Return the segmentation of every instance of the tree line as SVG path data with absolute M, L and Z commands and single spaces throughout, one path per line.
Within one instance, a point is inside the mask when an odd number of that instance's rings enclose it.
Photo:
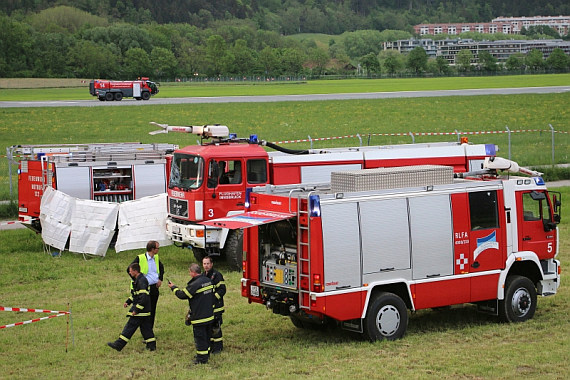
M 224 20 L 212 20 L 205 29 L 189 23 L 130 23 L 102 17 L 74 7 L 58 6 L 35 13 L 13 12 L 9 15 L 0 13 L 0 76 L 5 77 L 63 77 L 129 79 L 141 76 L 147 76 L 158 80 L 175 78 L 231 76 L 274 76 L 293 75 L 354 74 L 360 66 L 362 74 L 410 72 L 450 72 L 454 68 L 444 67 L 444 62 L 429 61 L 418 69 L 407 63 L 411 58 L 382 50 L 383 42 L 412 38 L 412 33 L 404 30 L 365 30 L 347 31 L 318 44 L 314 39 L 283 35 L 275 31 L 262 29 L 251 19 L 228 18 Z M 507 37 L 525 38 L 550 37 L 551 29 L 527 30 L 527 35 Z M 469 33 L 459 37 L 478 39 L 499 39 L 507 36 Z M 76 0 L 79 5 L 93 2 Z M 33 4 L 43 1 L 28 1 Z M 134 0 L 124 4 L 135 4 Z
M 225 21 L 234 19 L 249 20 L 255 24 L 256 29 L 273 31 L 283 35 L 302 33 L 319 33 L 337 35 L 349 31 L 372 29 L 379 30 L 391 29 L 412 31 L 411 26 L 422 23 L 453 22 L 488 22 L 495 17 L 551 15 L 570 15 L 570 3 L 566 0 L 364 0 L 3 0 L 0 4 L 0 12 L 16 16 L 39 12 L 60 5 L 71 6 L 114 22 L 119 21 L 136 24 L 150 23 L 155 22 L 159 24 L 176 23 L 186 23 L 203 29 L 211 27 L 215 21 Z

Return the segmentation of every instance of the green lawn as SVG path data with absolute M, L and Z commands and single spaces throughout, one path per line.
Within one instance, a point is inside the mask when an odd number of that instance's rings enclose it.
M 426 310 L 411 314 L 407 335 L 400 341 L 369 343 L 350 333 L 337 329 L 322 331 L 301 330 L 294 327 L 288 318 L 272 314 L 261 305 L 248 303 L 240 294 L 240 273 L 230 272 L 222 265 L 217 266 L 224 274 L 228 288 L 223 326 L 225 350 L 220 356 L 213 357 L 209 365 L 193 368 L 189 365 L 194 352 L 191 330 L 182 323 L 187 304 L 173 296 L 167 288 L 161 289 L 155 332 L 159 351 L 151 353 L 145 351 L 138 331 L 122 353 L 118 353 L 106 346 L 106 342 L 116 339 L 126 321 L 122 305 L 128 294 L 128 279 L 124 269 L 139 251 L 117 253 L 109 251 L 106 258 L 84 260 L 81 256 L 66 252 L 60 259 L 43 252 L 41 238 L 28 230 L 0 231 L 2 264 L 0 270 L 1 306 L 72 311 L 72 324 L 67 325 L 66 316 L 0 330 L 0 372 L 4 378 L 97 379 L 138 377 L 176 379 L 264 379 L 287 378 L 342 379 L 455 379 L 459 378 L 478 379 L 563 379 L 569 372 L 570 323 L 568 317 L 570 306 L 570 289 L 565 278 L 570 260 L 570 205 L 570 188 L 561 188 L 563 203 L 559 258 L 562 262 L 562 285 L 555 297 L 539 298 L 534 319 L 521 324 L 500 324 L 491 316 L 476 313 L 475 307 L 465 306 L 437 311 Z M 194 259 L 190 251 L 171 246 L 161 248 L 161 260 L 165 265 L 166 276 L 179 286 L 188 280 L 187 267 Z M 0 326 L 46 316 L 42 314 L 7 312 L 0 311 Z

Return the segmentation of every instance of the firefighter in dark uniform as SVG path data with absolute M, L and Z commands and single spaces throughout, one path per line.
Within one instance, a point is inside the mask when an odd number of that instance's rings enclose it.
M 146 278 L 140 271 L 140 266 L 136 263 L 132 263 L 129 267 L 129 274 L 134 280 L 133 287 L 131 291 L 131 296 L 124 302 L 124 307 L 132 305 L 126 317 L 130 317 L 117 341 L 107 343 L 107 345 L 120 352 L 128 342 L 139 326 L 146 345 L 146 349 L 152 351 L 156 351 L 156 340 L 153 331 L 151 317 L 151 308 L 148 282 Z
M 223 298 L 226 293 L 226 287 L 224 278 L 222 274 L 213 268 L 213 261 L 211 257 L 207 256 L 201 261 L 204 269 L 204 275 L 210 279 L 214 288 L 215 303 L 214 306 L 214 322 L 212 323 L 211 340 L 211 353 L 214 354 L 220 353 L 223 349 L 223 339 L 221 326 L 222 324 L 222 313 L 224 313 L 224 302 Z
M 148 281 L 149 285 L 151 308 L 151 319 L 153 330 L 155 321 L 157 303 L 160 294 L 159 289 L 162 283 L 164 274 L 164 267 L 162 261 L 160 261 L 158 253 L 160 247 L 157 241 L 152 240 L 147 243 L 146 252 L 135 257 L 132 263 L 138 263 L 141 269 L 140 271 L 144 274 Z
M 210 335 L 211 325 L 214 319 L 213 307 L 214 303 L 214 297 L 213 286 L 210 280 L 201 274 L 201 269 L 198 264 L 194 263 L 189 266 L 189 273 L 192 278 L 187 284 L 186 288 L 181 289 L 169 281 L 168 285 L 175 295 L 180 299 L 187 299 L 189 302 L 189 314 L 186 325 L 192 325 L 196 349 L 196 356 L 192 364 L 204 364 L 208 362 L 210 351 Z

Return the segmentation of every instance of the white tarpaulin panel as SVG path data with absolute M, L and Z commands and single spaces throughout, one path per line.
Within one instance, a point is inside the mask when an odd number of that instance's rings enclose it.
M 115 203 L 76 199 L 75 209 L 72 215 L 71 226 L 72 226 L 69 250 L 74 252 L 91 254 L 101 256 L 105 256 L 107 250 L 115 230 L 119 205 Z
M 148 240 L 157 240 L 161 246 L 171 245 L 172 241 L 166 236 L 166 221 L 168 213 L 167 206 L 167 195 L 165 193 L 146 197 L 140 199 L 126 202 L 120 204 L 118 221 L 119 231 L 118 237 L 115 246 L 115 250 L 119 252 L 132 249 L 145 248 Z
M 40 208 L 40 215 L 39 217 L 42 228 L 42 238 L 45 244 L 52 246 L 60 250 L 64 249 L 70 234 L 71 228 L 71 217 L 75 204 L 75 198 L 69 196 L 62 192 L 56 190 L 48 186 L 44 191 L 41 201 Z

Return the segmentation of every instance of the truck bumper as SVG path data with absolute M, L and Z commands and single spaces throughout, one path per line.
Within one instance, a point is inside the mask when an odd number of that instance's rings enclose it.
M 206 247 L 219 246 L 220 244 L 221 234 L 222 230 L 195 224 L 185 224 L 177 223 L 171 220 L 166 220 L 166 235 L 174 242 L 190 245 L 194 248 L 198 248 L 205 249 Z

